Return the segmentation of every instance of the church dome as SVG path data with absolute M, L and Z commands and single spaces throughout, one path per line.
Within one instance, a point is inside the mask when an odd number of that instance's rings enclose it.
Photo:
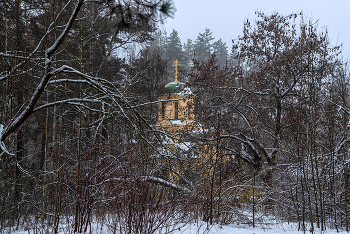
M 183 91 L 185 87 L 185 83 L 179 82 L 174 81 L 176 82 L 171 82 L 166 85 L 165 88 L 167 93 L 169 93 L 174 94 L 179 93 Z
M 187 94 L 188 95 L 192 95 L 190 88 L 186 87 L 186 84 L 181 82 L 175 81 L 176 82 L 171 82 L 166 85 L 165 88 L 166 92 L 170 94 L 176 94 L 183 95 Z

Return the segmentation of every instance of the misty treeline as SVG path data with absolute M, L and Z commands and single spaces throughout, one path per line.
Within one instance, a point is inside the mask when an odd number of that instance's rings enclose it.
M 258 12 L 255 23 L 247 21 L 243 26 L 243 34 L 234 42 L 230 55 L 221 39 L 215 42 L 208 28 L 193 43 L 190 39 L 182 45 L 175 30 L 167 37 L 157 30 L 159 22 L 172 15 L 174 11 L 172 1 L 88 1 L 4 0 L 0 5 L 0 233 L 8 233 L 16 229 L 27 230 L 34 233 L 89 232 L 97 226 L 112 233 L 142 233 L 171 232 L 176 225 L 201 220 L 214 224 L 244 223 L 254 225 L 268 224 L 266 217 L 273 217 L 276 222 L 296 222 L 301 230 L 307 230 L 335 228 L 349 230 L 349 189 L 348 78 L 347 63 L 341 59 L 341 47 L 329 45 L 328 32 L 301 14 L 281 15 L 277 13 L 268 15 Z M 181 77 L 195 94 L 196 119 L 207 131 L 185 134 L 180 141 L 191 142 L 192 148 L 187 147 L 186 152 L 170 150 L 164 140 L 175 136 L 153 127 L 157 119 L 158 108 L 157 97 L 164 93 L 164 85 L 172 79 L 171 63 L 177 58 L 182 65 Z M 206 150 L 206 160 L 197 158 Z
M 220 39 L 216 40 L 209 28 L 206 28 L 203 33 L 200 33 L 195 40 L 187 39 L 185 43 L 182 43 L 178 33 L 175 29 L 169 34 L 165 31 L 158 31 L 155 35 L 154 39 L 147 49 L 149 52 L 156 48 L 162 51 L 162 58 L 167 64 L 166 68 L 170 77 L 173 76 L 173 70 L 172 65 L 175 60 L 178 60 L 181 65 L 181 69 L 184 71 L 189 71 L 193 66 L 194 61 L 201 62 L 209 60 L 211 55 L 215 55 L 217 64 L 221 66 L 233 66 L 237 65 L 237 60 L 235 57 L 237 53 L 236 49 L 229 53 L 228 46 Z M 182 82 L 188 81 L 186 75 L 182 77 Z

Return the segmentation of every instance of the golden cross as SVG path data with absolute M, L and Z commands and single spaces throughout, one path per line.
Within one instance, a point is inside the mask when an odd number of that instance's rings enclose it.
M 177 82 L 177 74 L 178 72 L 177 67 L 181 65 L 178 61 L 177 58 L 174 63 L 175 64 L 171 66 L 175 67 L 176 71 L 175 72 L 175 82 Z

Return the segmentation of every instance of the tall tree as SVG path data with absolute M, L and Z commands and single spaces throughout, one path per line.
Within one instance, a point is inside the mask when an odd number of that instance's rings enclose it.
M 194 58 L 194 45 L 191 39 L 187 39 L 186 43 L 184 43 L 184 46 L 183 46 L 185 58 L 187 62 L 187 68 L 188 68 L 193 65 L 192 62 L 192 61 Z
M 228 48 L 226 44 L 226 43 L 223 42 L 222 39 L 219 39 L 219 40 L 213 43 L 213 52 L 217 58 L 218 62 L 219 65 L 222 66 L 227 64 L 228 56 Z
M 201 61 L 205 61 L 209 59 L 210 57 L 210 53 L 214 52 L 213 51 L 213 47 L 212 42 L 215 38 L 212 35 L 212 33 L 207 27 L 204 32 L 205 33 L 199 33 L 196 40 L 194 44 L 194 48 L 195 58 Z
M 279 184 L 274 175 L 281 177 L 277 169 L 277 164 L 295 165 L 295 156 L 300 159 L 302 188 L 304 193 L 310 222 L 313 230 L 315 224 L 322 229 L 324 221 L 324 197 L 321 179 L 323 162 L 324 147 L 319 147 L 324 138 L 319 126 L 323 106 L 327 101 L 321 97 L 327 81 L 333 79 L 334 72 L 341 68 L 342 64 L 339 58 L 339 47 L 331 46 L 329 42 L 327 32 L 319 32 L 316 24 L 311 21 L 304 21 L 304 17 L 299 14 L 292 14 L 284 16 L 277 13 L 268 16 L 258 11 L 255 25 L 248 22 L 244 25 L 244 33 L 234 45 L 234 49 L 240 52 L 237 59 L 250 69 L 242 69 L 242 76 L 251 98 L 249 102 L 252 111 L 246 116 L 250 116 L 250 122 L 254 124 L 254 133 L 251 137 L 262 146 L 262 152 L 269 166 L 266 170 L 265 179 L 270 188 Z
M 174 28 L 172 32 L 167 38 L 166 49 L 166 57 L 169 61 L 171 65 L 176 59 L 181 63 L 179 64 L 185 63 L 185 59 L 183 50 L 182 49 L 182 44 L 180 39 L 178 35 L 178 33 Z

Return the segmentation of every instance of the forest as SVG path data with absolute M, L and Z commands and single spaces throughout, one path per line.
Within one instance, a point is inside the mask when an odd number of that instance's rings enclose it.
M 350 186 L 349 68 L 342 55 L 342 47 L 331 45 L 326 28 L 301 13 L 283 14 L 256 12 L 255 21 L 246 21 L 242 26 L 242 33 L 230 48 L 207 29 L 196 38 L 182 43 L 175 28 L 170 34 L 161 29 L 162 22 L 175 14 L 174 2 L 166 0 L 94 0 L 3 0 L 0 6 L 0 234 L 22 229 L 30 233 L 89 233 L 94 225 L 104 226 L 110 233 L 170 233 L 181 224 L 204 221 L 207 225 L 241 223 L 254 226 L 264 225 L 271 216 L 276 222 L 297 224 L 300 231 L 314 233 L 316 228 L 349 231 Z M 180 61 L 179 77 L 193 92 L 196 119 L 206 131 L 187 132 L 178 143 L 191 142 L 187 147 L 171 151 L 166 140 L 176 139 L 175 135 L 154 127 L 158 117 L 159 103 L 158 97 L 166 92 L 165 85 L 174 80 L 174 60 Z M 198 150 L 206 152 L 206 159 L 200 159 Z

